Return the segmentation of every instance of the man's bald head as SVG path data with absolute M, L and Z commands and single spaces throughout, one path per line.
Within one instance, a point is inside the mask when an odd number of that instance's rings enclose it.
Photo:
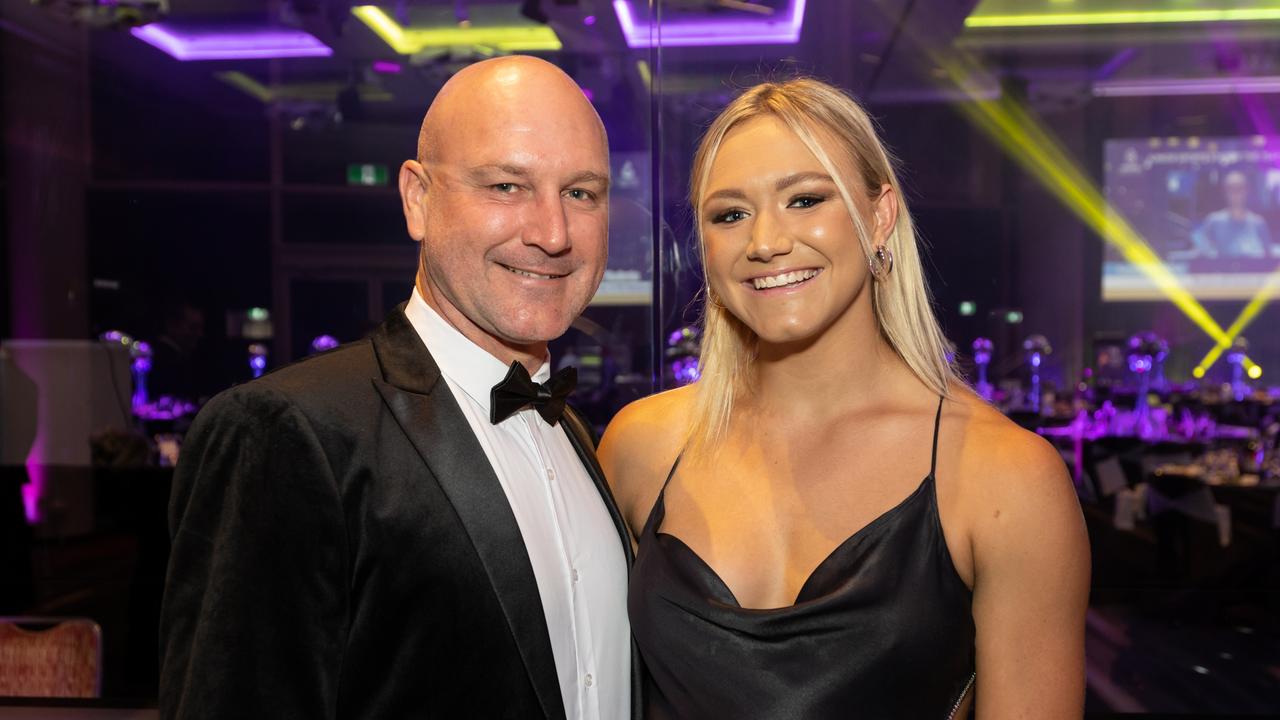
M 428 304 L 465 336 L 506 363 L 518 360 L 534 373 L 545 358 L 546 342 L 562 334 L 593 297 L 603 275 L 607 255 L 609 168 L 608 145 L 602 123 L 579 87 L 557 67 L 536 58 L 519 56 L 483 61 L 458 72 L 441 90 L 427 113 L 419 136 L 418 159 L 404 162 L 398 179 L 409 235 L 421 243 L 417 288 Z
M 476 121 L 503 120 L 509 116 L 527 116 L 531 113 L 554 114 L 566 120 L 579 120 L 594 126 L 600 143 L 607 148 L 605 129 L 598 115 L 578 85 L 558 67 L 544 60 L 530 56 L 516 55 L 490 59 L 469 65 L 450 78 L 435 97 L 421 125 L 417 148 L 418 161 L 425 164 L 437 160 L 442 149 L 450 148 L 453 133 L 476 131 Z

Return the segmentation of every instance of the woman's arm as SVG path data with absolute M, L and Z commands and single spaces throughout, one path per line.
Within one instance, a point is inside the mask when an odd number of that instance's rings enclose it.
M 982 443 L 989 469 L 980 482 L 972 484 L 967 503 L 974 568 L 973 612 L 976 625 L 976 717 L 980 720 L 1027 718 L 1046 720 L 1082 717 L 1084 700 L 1084 629 L 1089 590 L 1090 561 L 1088 540 L 1079 503 L 1060 455 L 1041 438 L 1008 425 Z

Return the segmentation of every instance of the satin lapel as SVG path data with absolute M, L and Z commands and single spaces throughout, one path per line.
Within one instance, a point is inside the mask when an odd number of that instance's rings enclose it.
M 602 469 L 597 460 L 594 450 L 596 443 L 585 422 L 571 407 L 566 407 L 561 423 L 571 443 L 596 486 L 614 523 L 625 552 L 629 575 L 634 562 L 634 556 L 630 534 L 624 519 L 614 499 Z M 631 699 L 633 720 L 641 720 L 644 716 L 644 688 L 642 659 L 633 640 L 631 651 Z
M 555 664 L 537 584 L 517 522 L 491 465 L 429 353 L 400 307 L 371 337 L 385 380 L 372 380 L 376 390 L 452 504 L 484 566 L 547 718 L 558 719 L 566 717 Z
M 594 452 L 595 443 L 583 419 L 571 407 L 566 407 L 561 423 L 573 447 L 583 464 L 601 496 L 613 522 L 625 549 L 628 569 L 632 566 L 634 559 L 630 534 Z

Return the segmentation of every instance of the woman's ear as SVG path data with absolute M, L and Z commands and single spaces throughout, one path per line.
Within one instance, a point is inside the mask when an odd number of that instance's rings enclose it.
M 879 197 L 873 203 L 872 211 L 875 217 L 876 225 L 875 231 L 876 245 L 884 245 L 896 226 L 899 204 L 896 191 L 891 185 L 886 183 L 881 186 Z

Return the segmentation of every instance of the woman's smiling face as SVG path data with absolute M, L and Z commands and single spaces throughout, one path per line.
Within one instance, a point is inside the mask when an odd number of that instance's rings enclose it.
M 865 296 L 870 272 L 855 224 L 829 172 L 798 136 L 776 117 L 762 116 L 738 124 L 726 134 L 711 166 L 699 205 L 707 272 L 712 291 L 728 311 L 749 327 L 764 344 L 789 344 L 813 339 L 849 315 L 860 297 Z M 860 182 L 849 187 L 875 245 L 883 242 L 896 219 L 896 197 L 886 184 L 876 200 L 865 199 Z

